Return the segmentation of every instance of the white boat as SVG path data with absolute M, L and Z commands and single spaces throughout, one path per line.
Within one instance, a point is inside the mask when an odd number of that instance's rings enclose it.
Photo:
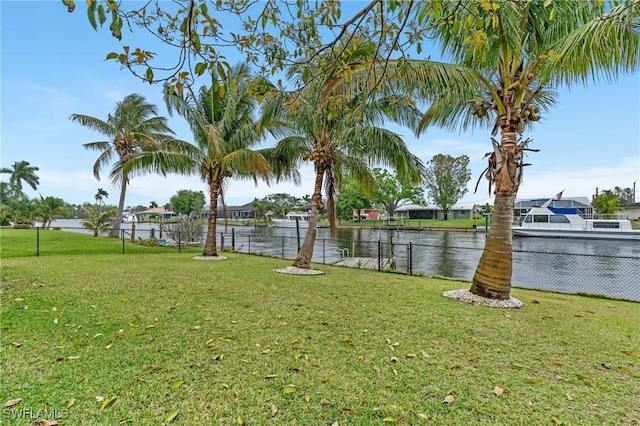
M 132 213 L 126 213 L 123 215 L 122 222 L 125 223 L 137 223 L 138 221 L 138 219 L 136 215 Z
M 272 227 L 294 228 L 298 225 L 295 224 L 298 223 L 300 228 L 308 228 L 308 219 L 309 213 L 307 212 L 293 211 L 286 214 L 285 218 L 272 218 Z
M 617 218 L 587 218 L 580 215 L 575 207 L 551 207 L 549 201 L 539 207 L 533 207 L 522 219 L 512 225 L 512 232 L 513 236 L 532 237 L 575 238 L 600 239 L 631 240 L 640 240 L 640 230 L 633 230 L 629 220 Z

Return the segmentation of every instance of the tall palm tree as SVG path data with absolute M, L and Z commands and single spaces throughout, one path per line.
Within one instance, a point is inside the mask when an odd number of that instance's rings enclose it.
M 556 95 L 550 89 L 604 78 L 609 80 L 626 71 L 637 70 L 640 63 L 639 34 L 633 31 L 640 15 L 640 2 L 588 1 L 489 1 L 462 0 L 457 2 L 439 1 L 416 3 L 418 16 L 426 34 L 438 41 L 444 55 L 460 66 L 448 73 L 449 81 L 443 91 L 429 93 L 433 102 L 422 118 L 421 129 L 434 125 L 461 131 L 475 125 L 485 125 L 495 135 L 499 134 L 500 141 L 493 139 L 486 176 L 495 195 L 493 221 L 470 291 L 477 295 L 495 299 L 509 299 L 512 270 L 512 244 L 511 223 L 515 197 L 523 178 L 524 156 L 530 141 L 521 139 L 525 130 L 540 119 L 553 103 Z M 475 82 L 461 81 L 458 70 L 462 67 L 474 77 Z
M 207 235 L 202 257 L 217 257 L 216 232 L 218 201 L 224 202 L 225 182 L 231 177 L 244 179 L 250 178 L 256 182 L 259 177 L 269 182 L 270 176 L 269 163 L 259 151 L 251 149 L 258 145 L 262 139 L 261 131 L 255 121 L 254 114 L 257 108 L 257 101 L 250 89 L 253 77 L 247 64 L 240 64 L 226 71 L 222 67 L 212 73 L 212 87 L 203 87 L 196 93 L 180 94 L 166 91 L 165 99 L 170 115 L 175 111 L 187 121 L 193 133 L 194 143 L 178 140 L 171 140 L 167 145 L 166 150 L 161 150 L 137 153 L 125 168 L 133 173 L 142 174 L 152 172 L 164 174 L 171 172 L 188 175 L 197 174 L 208 187 L 210 206 L 207 225 Z
M 9 183 L 10 187 L 19 195 L 23 195 L 23 182 L 27 184 L 35 190 L 39 184 L 39 177 L 35 174 L 39 169 L 38 167 L 32 166 L 26 161 L 14 162 L 11 168 L 4 167 L 0 169 L 0 173 L 5 173 L 10 174 Z
M 372 196 L 374 181 L 370 165 L 379 165 L 393 168 L 408 181 L 416 183 L 423 180 L 425 169 L 421 160 L 409 152 L 401 136 L 382 127 L 387 120 L 412 127 L 416 127 L 420 115 L 412 105 L 386 97 L 369 98 L 367 83 L 371 69 L 360 65 L 369 62 L 374 52 L 372 44 L 365 43 L 346 49 L 335 49 L 343 55 L 340 66 L 334 68 L 329 72 L 319 74 L 315 81 L 305 83 L 309 71 L 304 68 L 291 68 L 288 77 L 303 83 L 303 89 L 295 93 L 283 93 L 268 100 L 265 106 L 265 117 L 279 117 L 281 121 L 289 123 L 295 133 L 280 140 L 274 149 L 278 173 L 304 161 L 310 161 L 314 164 L 315 178 L 307 231 L 304 241 L 292 266 L 296 268 L 309 269 L 316 238 L 319 213 L 326 207 L 331 234 L 336 236 L 337 197 L 344 177 L 350 177 L 356 180 L 366 195 Z M 324 69 L 323 64 L 319 64 L 318 69 Z M 328 57 L 320 59 L 334 60 Z M 362 69 L 364 75 L 358 75 Z
M 123 170 L 122 166 L 132 154 L 149 149 L 157 149 L 158 145 L 170 138 L 175 133 L 168 127 L 166 118 L 157 116 L 158 112 L 156 106 L 147 102 L 145 98 L 138 94 L 131 94 L 116 104 L 113 114 L 109 114 L 106 120 L 82 114 L 71 114 L 70 120 L 97 131 L 108 138 L 107 140 L 87 143 L 82 146 L 88 150 L 99 151 L 100 154 L 93 167 L 93 172 L 96 179 L 100 180 L 100 172 L 105 165 L 114 164 L 109 177 L 112 183 L 121 188 L 117 214 L 113 221 L 110 236 L 118 236 L 121 224 L 122 214 L 124 210 L 126 191 L 130 180 L 128 174 Z
M 108 197 L 109 195 L 107 191 L 102 188 L 98 188 L 98 190 L 94 197 L 98 206 L 98 212 L 100 212 L 101 208 L 101 207 L 104 203 L 103 199 Z

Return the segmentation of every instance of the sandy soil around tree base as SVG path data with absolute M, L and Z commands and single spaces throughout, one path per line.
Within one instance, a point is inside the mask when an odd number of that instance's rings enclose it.
M 293 266 L 289 266 L 284 268 L 275 270 L 273 271 L 281 274 L 300 275 L 322 275 L 326 273 L 320 270 L 314 269 L 299 268 Z
M 472 293 L 467 289 L 460 289 L 458 290 L 453 290 L 445 292 L 441 295 L 449 299 L 461 301 L 477 305 L 499 308 L 512 308 L 517 309 L 525 307 L 525 304 L 521 301 L 513 297 L 506 300 L 499 300 L 482 297 Z

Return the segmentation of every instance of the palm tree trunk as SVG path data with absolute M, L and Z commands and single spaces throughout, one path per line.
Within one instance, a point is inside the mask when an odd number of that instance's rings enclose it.
M 499 150 L 502 158 L 502 162 L 495 178 L 495 200 L 492 221 L 486 243 L 472 282 L 470 291 L 477 295 L 493 299 L 505 300 L 509 298 L 512 274 L 512 233 L 511 228 L 515 198 L 518 187 L 516 176 L 517 165 L 516 160 L 516 149 L 517 145 L 515 132 L 503 131 L 501 144 Z
M 216 181 L 212 181 L 209 186 L 210 190 L 210 207 L 207 224 L 207 235 L 202 256 L 218 256 L 217 249 L 217 208 L 219 188 L 219 183 Z
M 292 266 L 305 269 L 310 269 L 310 264 L 313 254 L 317 233 L 318 216 L 323 207 L 322 200 L 322 187 L 324 175 L 324 170 L 320 170 L 316 169 L 316 174 L 314 192 L 312 199 L 312 208 L 308 218 L 308 227 L 304 241 L 298 252 L 295 262 Z
M 121 226 L 126 194 L 127 184 L 127 178 L 123 177 L 121 184 L 120 199 L 119 197 L 118 209 L 117 213 L 115 217 L 112 221 L 112 226 L 109 235 L 111 237 L 119 237 Z

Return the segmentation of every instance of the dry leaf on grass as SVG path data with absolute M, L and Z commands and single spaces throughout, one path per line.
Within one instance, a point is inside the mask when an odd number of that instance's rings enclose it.
M 505 391 L 501 388 L 496 386 L 493 391 L 494 394 L 498 396 L 501 396 L 504 392 Z
M 454 396 L 450 394 L 449 394 L 444 398 L 443 403 L 450 404 L 452 404 L 455 400 Z
M 417 417 L 422 420 L 427 422 L 431 420 L 431 418 L 429 415 L 421 413 L 420 413 L 416 415 L 418 416 Z
M 11 399 L 6 401 L 4 405 L 6 407 L 11 407 L 16 405 L 23 401 L 23 398 L 14 398 L 16 399 Z
M 272 405 L 271 408 L 271 414 L 272 418 L 274 415 L 275 417 L 278 412 L 278 408 L 274 405 Z

